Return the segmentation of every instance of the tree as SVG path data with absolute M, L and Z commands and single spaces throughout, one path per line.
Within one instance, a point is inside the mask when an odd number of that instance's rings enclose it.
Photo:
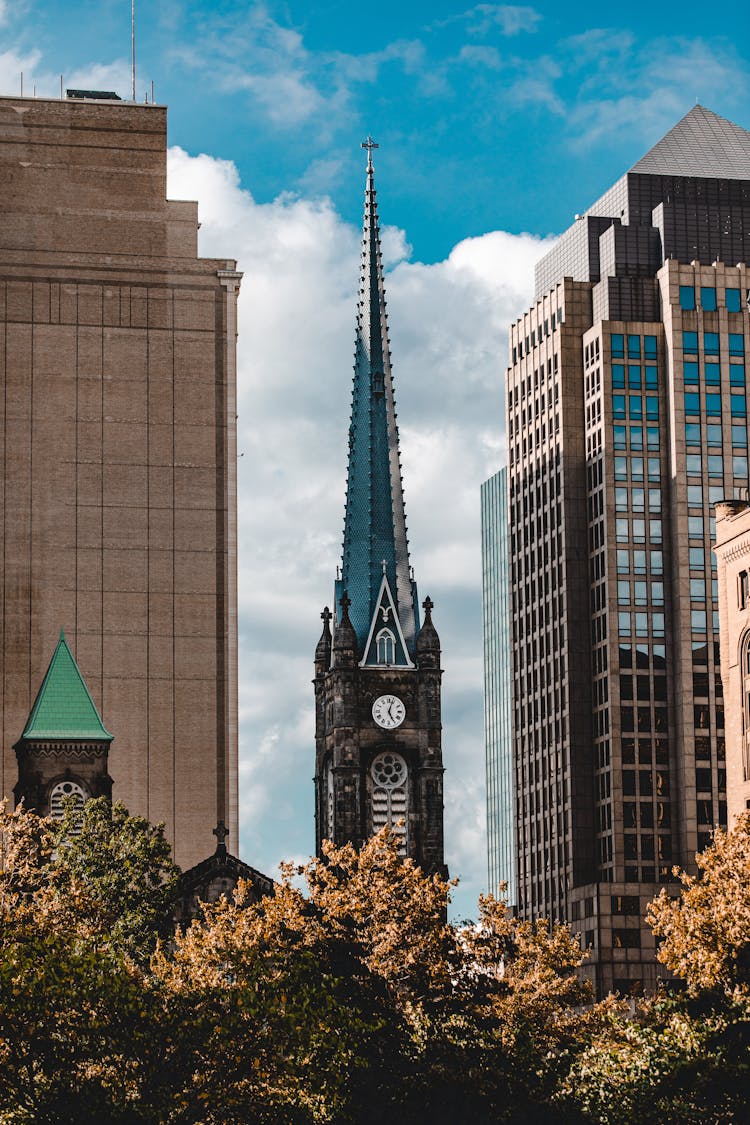
M 700 875 L 692 876 L 675 868 L 674 873 L 680 877 L 682 892 L 678 898 L 671 897 L 665 888 L 650 904 L 646 917 L 655 934 L 663 939 L 657 954 L 659 960 L 676 975 L 685 980 L 691 993 L 717 988 L 750 999 L 750 812 L 741 814 L 731 832 L 716 831 L 711 846 L 695 857 Z

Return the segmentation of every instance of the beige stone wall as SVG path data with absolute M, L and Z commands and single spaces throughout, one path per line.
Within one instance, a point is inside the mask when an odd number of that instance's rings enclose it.
M 743 641 L 750 626 L 750 597 L 742 598 L 739 574 L 750 575 L 750 507 L 744 500 L 718 504 L 716 508 L 716 539 L 715 552 L 718 564 L 721 670 L 725 709 L 728 824 L 730 828 L 736 817 L 750 807 L 750 775 L 745 768 L 743 711 L 744 699 L 742 656 Z
M 0 98 L 0 367 L 3 383 L 0 411 L 3 580 L 0 601 L 2 672 L 3 793 L 12 793 L 17 767 L 13 752 L 62 626 L 107 727 L 115 736 L 109 761 L 115 797 L 154 821 L 164 820 L 179 864 L 190 866 L 214 851 L 213 826 L 225 819 L 237 850 L 235 308 L 239 276 L 232 261 L 199 260 L 196 253 L 197 205 L 166 202 L 166 110 L 130 104 Z

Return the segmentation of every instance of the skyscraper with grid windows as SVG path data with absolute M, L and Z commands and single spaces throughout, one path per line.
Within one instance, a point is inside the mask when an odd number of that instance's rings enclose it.
M 746 358 L 750 344 L 747 301 L 750 252 L 750 133 L 697 105 L 565 233 L 536 269 L 536 304 L 511 328 L 506 397 L 513 714 L 518 902 L 523 916 L 568 919 L 591 953 L 585 969 L 600 991 L 654 986 L 657 974 L 654 938 L 643 920 L 646 903 L 672 876 L 673 863 L 690 868 L 714 826 L 726 822 L 724 716 L 720 676 L 713 506 L 720 498 L 744 495 L 748 485 Z

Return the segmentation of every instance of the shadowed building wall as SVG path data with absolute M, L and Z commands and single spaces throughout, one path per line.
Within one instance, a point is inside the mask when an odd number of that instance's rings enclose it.
M 0 412 L 3 581 L 0 597 L 0 707 L 3 735 L 2 788 L 9 796 L 17 779 L 13 744 L 19 739 L 61 625 L 98 709 L 116 734 L 109 760 L 115 798 L 153 821 L 164 821 L 179 864 L 187 867 L 212 852 L 214 825 L 222 819 L 237 841 L 235 359 L 237 274 L 234 261 L 197 258 L 197 205 L 166 200 L 166 109 L 115 102 L 2 98 L 0 104 L 0 371 L 3 382 Z

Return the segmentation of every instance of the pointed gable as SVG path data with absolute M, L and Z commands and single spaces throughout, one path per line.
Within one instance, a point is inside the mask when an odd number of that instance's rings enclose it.
M 412 663 L 386 573 L 383 573 L 380 589 L 371 622 L 362 660 L 360 666 L 389 666 L 412 667 Z
M 630 170 L 637 173 L 718 179 L 741 180 L 750 179 L 750 133 L 700 105 L 696 105 L 659 141 Z
M 67 739 L 111 741 L 113 737 L 105 728 L 75 660 L 61 631 L 60 638 L 33 706 L 22 736 L 23 740 L 56 740 Z

